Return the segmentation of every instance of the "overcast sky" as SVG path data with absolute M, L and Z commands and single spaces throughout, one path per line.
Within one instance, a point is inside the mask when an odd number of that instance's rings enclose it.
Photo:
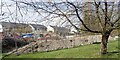
M 68 25 L 70 24 L 66 22 L 62 25 L 59 24 L 61 24 L 66 20 L 62 20 L 59 18 L 54 18 L 56 19 L 49 21 L 51 20 L 47 20 L 45 17 L 44 19 L 42 15 L 46 15 L 44 14 L 40 15 L 32 9 L 22 8 L 19 10 L 17 7 L 17 12 L 16 11 L 16 3 L 10 0 L 5 0 L 0 0 L 0 3 L 2 1 L 3 5 L 2 3 L 2 13 L 0 10 L 0 14 L 1 12 L 3 16 L 0 15 L 0 21 L 15 22 L 20 23 L 18 22 L 23 23 L 33 23 L 37 24 L 35 23 L 44 25 L 48 26 L 49 25 L 60 26 L 64 26 L 68 24 Z M 52 1 L 50 0 L 16 0 L 18 1 L 31 2 L 31 1 L 34 2 L 42 2 L 40 1 L 44 2 Z M 61 0 L 56 0 L 53 2 L 58 2 Z M 68 0 L 71 1 L 75 1 L 73 0 Z M 62 0 L 60 1 L 64 1 L 66 0 Z M 16 12 L 17 14 L 17 16 L 16 16 Z M 16 20 L 16 17 L 18 18 Z M 0 4 L 1 6 L 1 3 Z
M 55 25 L 62 26 L 59 24 L 61 24 L 65 21 L 63 20 L 62 20 L 58 18 L 57 18 L 52 21 L 48 21 L 45 17 L 44 19 L 42 15 L 40 15 L 32 9 L 23 8 L 19 10 L 17 7 L 18 10 L 17 11 L 16 13 L 16 5 L 15 2 L 11 1 L 11 0 L 0 0 L 0 2 L 3 1 L 1 2 L 3 3 L 2 6 L 2 14 L 3 16 L 0 15 L 0 22 L 1 21 L 14 22 L 29 23 L 35 23 L 45 25 Z M 16 0 L 18 1 L 31 2 L 31 1 L 34 2 L 46 2 L 53 1 L 53 0 Z M 54 0 L 55 1 L 53 2 L 66 1 L 66 0 Z M 69 1 L 73 2 L 74 1 L 81 1 L 79 0 L 68 0 Z M 92 0 L 83 0 L 84 2 L 88 1 L 86 2 L 90 1 L 94 1 Z M 107 0 L 110 1 L 120 1 L 118 0 Z M 63 24 L 63 26 L 69 23 L 65 22 L 67 23 Z M 17 20 L 16 18 L 16 14 L 17 12 Z M 1 15 L 1 11 L 0 10 L 0 13 Z M 0 4 L 0 6 L 1 6 L 1 3 Z M 1 8 L 1 7 L 0 7 L 0 9 L 1 10 Z

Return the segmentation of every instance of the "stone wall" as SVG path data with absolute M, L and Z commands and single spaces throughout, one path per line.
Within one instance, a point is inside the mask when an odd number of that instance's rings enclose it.
M 100 42 L 101 40 L 101 35 L 92 35 L 90 36 L 76 37 L 70 39 L 56 40 L 49 40 L 45 41 L 45 40 L 33 42 L 25 46 L 18 49 L 13 50 L 13 51 L 8 53 L 8 54 L 12 53 L 17 54 L 29 53 L 36 52 L 40 52 L 53 50 L 57 50 L 66 48 L 70 48 L 78 46 L 83 45 L 91 44 L 95 42 Z M 111 37 L 108 39 L 112 40 L 114 38 Z

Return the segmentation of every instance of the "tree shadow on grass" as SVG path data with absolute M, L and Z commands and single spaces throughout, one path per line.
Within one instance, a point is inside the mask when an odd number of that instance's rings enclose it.
M 118 58 L 119 51 L 110 51 L 112 52 L 107 52 L 107 54 L 101 55 L 101 58 Z
M 107 52 L 107 55 L 110 56 L 116 54 L 117 56 L 120 52 L 118 51 L 113 51 L 111 52 Z
M 101 42 L 93 42 L 93 44 L 101 44 Z

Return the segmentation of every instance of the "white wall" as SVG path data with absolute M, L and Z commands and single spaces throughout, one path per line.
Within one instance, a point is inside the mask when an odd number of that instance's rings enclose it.
M 54 32 L 54 28 L 50 27 L 52 26 L 47 26 L 47 32 L 51 31 Z
M 71 28 L 70 33 L 72 33 L 76 32 L 78 31 L 74 28 Z M 75 32 L 73 32 L 73 31 L 74 31 Z
M 0 32 L 3 32 L 3 28 L 1 24 L 0 25 Z
M 34 32 L 35 34 L 35 29 L 32 25 L 28 25 L 31 27 L 33 33 Z

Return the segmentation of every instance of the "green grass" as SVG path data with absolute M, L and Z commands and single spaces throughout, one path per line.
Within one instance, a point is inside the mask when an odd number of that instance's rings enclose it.
M 42 52 L 37 52 L 33 54 L 34 53 L 27 54 L 23 54 L 18 56 L 14 55 L 11 55 L 4 58 L 118 58 L 118 41 L 112 41 L 108 43 L 108 54 L 104 55 L 105 56 L 101 56 L 99 52 L 100 52 L 100 44 L 93 44 L 89 45 L 81 46 L 74 48 L 59 50 L 47 52 L 44 52 L 40 53 Z

